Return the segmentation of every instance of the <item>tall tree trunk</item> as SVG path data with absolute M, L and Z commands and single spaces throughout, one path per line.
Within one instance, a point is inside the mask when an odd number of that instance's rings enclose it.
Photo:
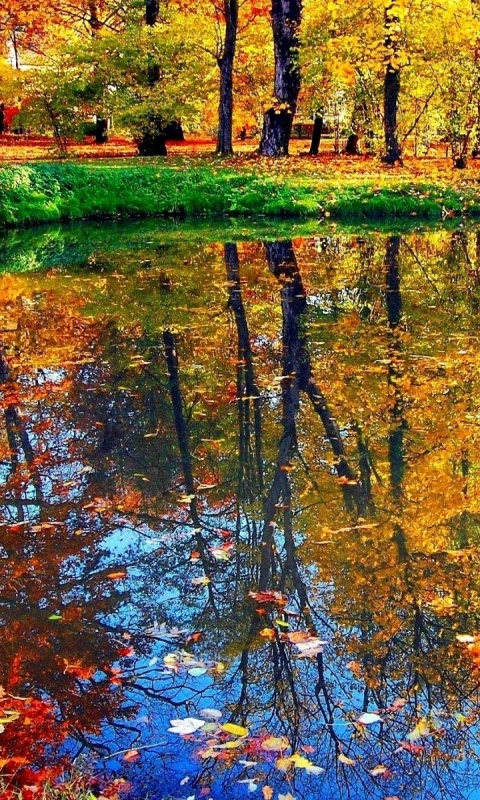
M 150 113 L 146 121 L 140 137 L 137 141 L 137 148 L 141 156 L 167 156 L 166 139 L 164 121 L 160 115 L 154 113 Z M 145 22 L 147 26 L 152 27 L 157 23 L 159 15 L 160 5 L 160 0 L 145 0 Z M 151 60 L 147 68 L 147 79 L 150 87 L 154 87 L 156 83 L 160 80 L 160 70 L 158 64 Z
M 146 0 L 145 11 L 145 22 L 147 26 L 154 26 L 158 20 L 159 12 L 159 0 Z
M 385 152 L 384 161 L 392 165 L 402 157 L 398 141 L 397 122 L 398 105 L 400 90 L 400 67 L 398 62 L 400 45 L 399 38 L 399 27 L 400 23 L 394 0 L 385 9 L 385 44 L 387 59 L 384 83 L 384 112 Z
M 319 153 L 321 137 L 323 132 L 323 116 L 320 114 L 315 114 L 314 120 L 314 124 L 311 143 L 309 154 L 316 157 Z
M 275 80 L 274 85 L 275 103 L 265 112 L 260 149 L 260 154 L 275 157 L 288 155 L 293 118 L 296 111 L 298 95 L 300 90 L 300 70 L 298 60 L 299 36 L 302 8 L 302 0 L 272 0 L 271 15 L 274 44 L 275 66 Z
M 96 38 L 102 27 L 102 23 L 98 15 L 98 8 L 96 0 L 90 0 L 88 4 L 89 17 L 88 21 L 92 38 Z M 95 144 L 105 144 L 108 140 L 108 120 L 103 118 L 101 115 L 97 115 L 95 125 Z
M 233 73 L 238 27 L 238 0 L 224 0 L 225 32 L 225 38 L 222 55 L 217 59 L 220 71 L 219 121 L 216 153 L 220 155 L 229 155 L 233 153 L 232 133 L 233 119 Z

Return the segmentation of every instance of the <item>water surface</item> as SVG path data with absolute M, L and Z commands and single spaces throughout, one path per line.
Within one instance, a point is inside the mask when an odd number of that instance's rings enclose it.
M 452 798 L 478 796 L 479 764 L 479 630 L 480 234 L 473 228 L 382 231 L 320 227 L 189 229 L 149 223 L 14 232 L 0 241 L 1 277 L 0 593 L 3 624 L 0 666 L 4 713 L 19 712 L 0 735 L 2 771 L 20 781 L 23 770 L 73 762 L 95 774 L 128 779 L 131 797 L 168 798 L 278 798 Z

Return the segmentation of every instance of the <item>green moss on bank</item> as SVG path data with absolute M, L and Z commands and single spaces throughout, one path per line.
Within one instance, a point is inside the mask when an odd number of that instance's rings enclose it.
M 368 184 L 337 186 L 319 184 L 314 178 L 274 175 L 214 165 L 200 166 L 170 166 L 157 163 L 99 163 L 84 164 L 44 163 L 0 167 L 0 227 L 13 227 L 65 220 L 106 218 L 163 216 L 190 217 L 249 216 L 315 218 L 325 215 L 342 220 L 358 220 L 417 217 L 424 219 L 439 219 L 446 214 L 480 215 L 480 193 L 422 185 L 400 185 L 396 187 L 377 189 Z

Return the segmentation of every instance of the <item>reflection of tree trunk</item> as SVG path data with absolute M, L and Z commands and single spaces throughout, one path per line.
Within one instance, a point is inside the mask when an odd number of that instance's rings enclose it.
M 404 415 L 403 393 L 401 389 L 402 367 L 401 353 L 402 349 L 402 343 L 397 331 L 402 315 L 402 300 L 400 288 L 399 257 L 400 244 L 401 240 L 399 236 L 392 236 L 387 238 L 385 259 L 386 275 L 386 287 L 385 298 L 391 335 L 389 358 L 388 380 L 393 399 L 391 410 L 392 424 L 389 439 L 389 451 L 392 495 L 395 502 L 399 502 L 401 498 L 404 469 L 404 433 L 407 424 Z
M 12 476 L 17 471 L 20 460 L 18 451 L 23 450 L 25 460 L 29 468 L 35 492 L 35 501 L 40 506 L 43 501 L 41 479 L 35 464 L 35 454 L 26 425 L 16 405 L 7 401 L 4 411 L 5 427 L 11 454 Z M 6 393 L 13 388 L 13 381 L 9 366 L 2 349 L 0 347 L 0 387 L 3 386 Z M 20 520 L 24 520 L 24 515 L 21 496 L 17 495 L 16 504 Z
M 238 343 L 237 388 L 237 400 L 240 422 L 240 452 L 242 465 L 246 464 L 248 451 L 250 447 L 250 410 L 253 403 L 254 423 L 254 440 L 256 471 L 256 479 L 259 490 L 263 495 L 264 487 L 262 449 L 262 427 L 260 394 L 255 381 L 252 352 L 248 325 L 242 299 L 237 245 L 232 243 L 226 243 L 224 252 L 229 286 L 229 307 L 233 312 L 237 329 Z
M 165 331 L 163 335 L 173 413 L 179 448 L 186 492 L 191 498 L 189 502 L 189 512 L 195 528 L 195 537 L 200 557 L 206 576 L 210 578 L 211 566 L 207 551 L 207 543 L 201 532 L 202 524 L 198 513 L 192 463 L 192 457 L 190 452 L 188 426 L 185 418 L 179 377 L 178 360 L 175 337 L 171 332 Z M 211 581 L 207 587 L 211 604 L 216 613 L 215 600 Z
M 282 284 L 281 296 L 284 324 L 283 340 L 290 339 L 290 372 L 284 373 L 298 375 L 298 388 L 308 396 L 315 412 L 319 415 L 332 450 L 336 458 L 335 466 L 338 476 L 352 483 L 343 487 L 347 505 L 355 504 L 360 515 L 366 514 L 368 500 L 365 496 L 364 488 L 357 480 L 356 474 L 348 462 L 340 430 L 323 393 L 315 382 L 306 345 L 305 335 L 301 330 L 301 320 L 306 307 L 306 295 L 291 241 L 266 243 L 267 258 L 270 270 Z

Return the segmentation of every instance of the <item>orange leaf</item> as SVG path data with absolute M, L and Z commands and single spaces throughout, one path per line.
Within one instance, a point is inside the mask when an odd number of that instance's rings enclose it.
M 129 763 L 135 762 L 140 756 L 140 755 L 139 751 L 135 749 L 131 749 L 126 752 L 123 759 Z

